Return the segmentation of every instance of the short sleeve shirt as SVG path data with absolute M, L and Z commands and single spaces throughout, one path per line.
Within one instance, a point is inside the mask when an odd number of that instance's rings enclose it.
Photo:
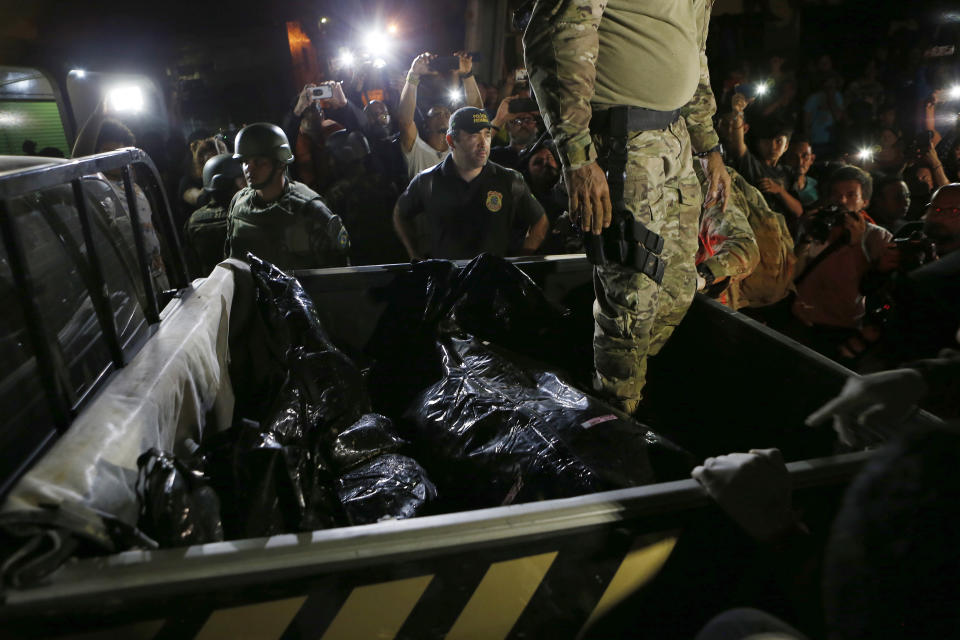
M 449 154 L 449 150 L 438 152 L 417 135 L 413 147 L 409 153 L 403 151 L 403 156 L 407 166 L 408 179 L 411 179 L 419 173 L 436 165 L 444 160 Z
M 809 325 L 854 328 L 858 326 L 865 312 L 865 300 L 860 290 L 860 282 L 870 268 L 879 258 L 892 235 L 889 231 L 868 222 L 859 246 L 845 245 L 812 268 L 797 287 L 797 295 L 793 304 L 793 314 Z M 826 244 L 808 245 L 805 251 L 807 257 L 812 259 L 826 248 Z
M 491 162 L 486 164 L 480 174 L 469 183 L 461 178 L 452 157 L 448 156 L 441 164 L 417 175 L 397 201 L 397 209 L 400 217 L 411 221 L 419 215 L 425 216 L 428 233 L 427 246 L 420 248 L 428 257 L 442 259 L 471 259 L 482 253 L 504 256 L 508 250 L 515 226 L 528 227 L 539 221 L 544 212 L 519 173 Z
M 793 182 L 790 172 L 783 166 L 769 166 L 748 149 L 740 158 L 734 159 L 731 163 L 734 167 L 750 184 L 760 190 L 759 183 L 762 178 L 769 178 L 778 183 L 786 189 L 790 188 Z M 763 193 L 764 197 L 771 209 L 786 216 L 788 220 L 793 216 L 776 194 Z

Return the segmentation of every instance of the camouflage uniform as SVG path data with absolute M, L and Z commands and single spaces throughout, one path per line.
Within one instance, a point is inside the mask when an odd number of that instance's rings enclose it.
M 265 204 L 253 188 L 247 187 L 237 192 L 232 201 L 228 220 L 226 256 L 244 260 L 248 251 L 284 270 L 321 268 L 347 265 L 350 246 L 349 236 L 340 219 L 329 210 L 316 193 L 301 183 L 287 179 L 282 195 L 275 201 Z
M 565 170 L 580 168 L 603 156 L 609 141 L 589 132 L 592 111 L 623 104 L 666 112 L 679 108 L 682 117 L 665 129 L 630 133 L 624 202 L 639 221 L 664 238 L 665 275 L 661 287 L 646 276 L 624 267 L 609 265 L 595 268 L 594 347 L 597 387 L 625 411 L 632 412 L 640 401 L 646 373 L 647 356 L 657 354 L 683 317 L 696 289 L 695 259 L 702 196 L 692 165 L 692 151 L 707 151 L 720 142 L 711 124 L 716 105 L 710 86 L 705 47 L 712 0 L 683 3 L 672 0 L 583 0 L 571 3 L 560 0 L 537 0 L 524 39 L 526 64 L 543 117 L 555 141 Z
M 191 215 L 184 228 L 184 233 L 188 263 L 192 275 L 199 277 L 208 275 L 218 263 L 224 259 L 224 248 L 227 235 L 227 228 L 229 211 L 225 206 L 212 202 L 196 210 Z
M 718 300 L 736 310 L 739 299 L 739 282 L 750 275 L 759 262 L 760 257 L 755 234 L 749 222 L 749 206 L 748 197 L 741 186 L 746 182 L 732 168 L 726 167 L 731 179 L 731 188 L 726 197 L 726 211 L 718 203 L 703 212 L 700 223 L 700 248 L 697 254 L 698 270 L 708 269 L 718 287 L 725 287 Z M 709 186 L 709 179 L 697 161 L 694 166 L 704 194 Z M 712 287 L 706 292 L 713 297 L 720 293 L 719 289 L 711 292 Z

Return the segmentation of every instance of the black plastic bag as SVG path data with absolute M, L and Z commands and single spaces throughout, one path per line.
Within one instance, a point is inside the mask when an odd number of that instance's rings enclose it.
M 428 503 L 437 497 L 437 490 L 421 466 L 413 459 L 402 455 L 388 454 L 376 458 L 343 475 L 338 482 L 338 493 L 350 523 L 356 525 L 376 522 L 385 518 L 401 519 L 420 515 Z
M 371 290 L 371 296 L 386 307 L 365 349 L 365 354 L 374 360 L 368 379 L 375 410 L 395 418 L 400 416 L 417 394 L 440 378 L 443 372 L 435 345 L 438 322 L 449 309 L 446 300 L 459 270 L 451 261 L 428 260 L 413 264 L 409 272 L 400 272 L 389 285 Z
M 475 258 L 462 269 L 454 282 L 445 302 L 446 315 L 440 326 L 445 333 L 466 332 L 478 338 L 492 342 L 516 352 L 544 361 L 557 355 L 559 345 L 567 345 L 567 349 L 578 342 L 570 334 L 570 311 L 551 302 L 537 284 L 519 268 L 500 257 L 484 254 Z M 579 342 L 590 343 L 581 336 Z
M 461 269 L 450 262 L 432 260 L 414 264 L 410 272 L 401 274 L 389 285 L 372 292 L 375 297 L 386 302 L 387 307 L 365 351 L 376 361 L 370 376 L 375 407 L 388 415 L 400 416 L 416 395 L 443 375 L 443 368 L 435 344 L 438 335 L 459 335 L 467 333 L 546 363 L 571 375 L 592 370 L 591 324 L 580 324 L 567 309 L 550 301 L 534 281 L 516 266 L 499 257 L 483 253 Z M 591 304 L 593 290 L 585 292 L 590 299 L 577 299 L 578 303 Z
M 474 339 L 449 336 L 441 339 L 445 376 L 419 396 L 407 416 L 416 423 L 419 438 L 433 447 L 433 458 L 427 462 L 444 496 L 458 496 L 458 508 L 474 508 L 571 496 L 685 477 L 694 464 L 688 455 L 643 426 L 579 390 L 544 368 Z
M 137 491 L 141 506 L 139 527 L 162 547 L 186 546 L 224 540 L 219 499 L 201 472 L 190 468 L 171 454 L 152 448 L 139 457 L 137 461 L 139 471 L 137 485 Z
M 322 326 L 312 300 L 305 292 L 297 279 L 286 274 L 273 265 L 248 254 L 250 270 L 257 288 L 257 301 L 275 356 L 289 373 L 289 379 L 299 388 L 310 407 L 312 419 L 321 422 L 323 428 L 338 431 L 352 423 L 369 410 L 370 404 L 361 372 L 354 362 L 332 343 Z M 271 391 L 276 394 L 281 393 L 279 388 Z
M 379 414 L 371 413 L 363 416 L 355 423 L 341 432 L 334 440 L 330 449 L 330 459 L 334 467 L 342 471 L 350 470 L 360 464 L 379 456 L 398 451 L 407 443 L 396 434 L 391 419 Z
M 335 478 L 321 458 L 305 447 L 282 444 L 273 433 L 246 424 L 241 430 L 233 455 L 232 472 L 238 522 L 229 529 L 236 530 L 239 537 L 258 537 L 290 532 L 323 529 L 342 525 L 345 521 L 332 489 Z

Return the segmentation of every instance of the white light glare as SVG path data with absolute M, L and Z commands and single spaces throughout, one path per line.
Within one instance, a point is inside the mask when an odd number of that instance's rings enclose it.
M 382 58 L 376 58 L 373 62 L 374 69 L 375 68 L 382 68 L 386 66 L 386 61 Z
M 371 57 L 384 57 L 389 54 L 390 44 L 390 38 L 383 32 L 378 30 L 374 30 L 367 33 L 363 40 L 364 47 Z
M 768 92 L 769 88 L 768 84 L 765 82 L 759 82 L 756 87 L 756 92 L 757 96 L 763 96 Z
M 354 53 L 349 50 L 344 49 L 341 52 L 339 60 L 341 66 L 346 67 L 352 67 L 356 61 Z
M 960 99 L 960 85 L 953 85 L 948 90 L 948 97 L 953 100 L 957 100 Z
M 138 86 L 131 85 L 112 88 L 107 93 L 107 103 L 110 109 L 115 112 L 129 112 L 136 113 L 142 111 L 144 106 L 144 99 L 142 91 Z
M 75 69 L 70 71 L 76 76 L 76 77 L 81 79 L 85 77 L 85 70 L 81 69 Z
M 388 26 L 387 30 L 389 34 L 394 35 L 398 32 L 398 28 L 397 24 L 393 23 Z
M 12 128 L 22 126 L 24 123 L 24 118 L 22 114 L 13 112 L 4 111 L 0 111 L 0 128 Z
M 864 147 L 859 150 L 857 156 L 861 161 L 867 161 L 873 159 L 873 150 L 869 148 Z
M 448 93 L 448 97 L 451 104 L 456 104 L 460 102 L 463 96 L 462 92 L 458 89 L 451 89 Z

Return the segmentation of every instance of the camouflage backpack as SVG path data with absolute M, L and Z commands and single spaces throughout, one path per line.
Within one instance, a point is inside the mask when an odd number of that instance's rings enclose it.
M 796 259 L 794 252 L 794 243 L 783 215 L 770 209 L 760 191 L 748 183 L 744 177 L 727 166 L 733 185 L 733 189 L 741 191 L 747 203 L 747 217 L 755 235 L 761 259 L 752 274 L 738 282 L 739 293 L 736 307 L 761 307 L 771 305 L 785 298 L 794 288 L 793 282 Z

